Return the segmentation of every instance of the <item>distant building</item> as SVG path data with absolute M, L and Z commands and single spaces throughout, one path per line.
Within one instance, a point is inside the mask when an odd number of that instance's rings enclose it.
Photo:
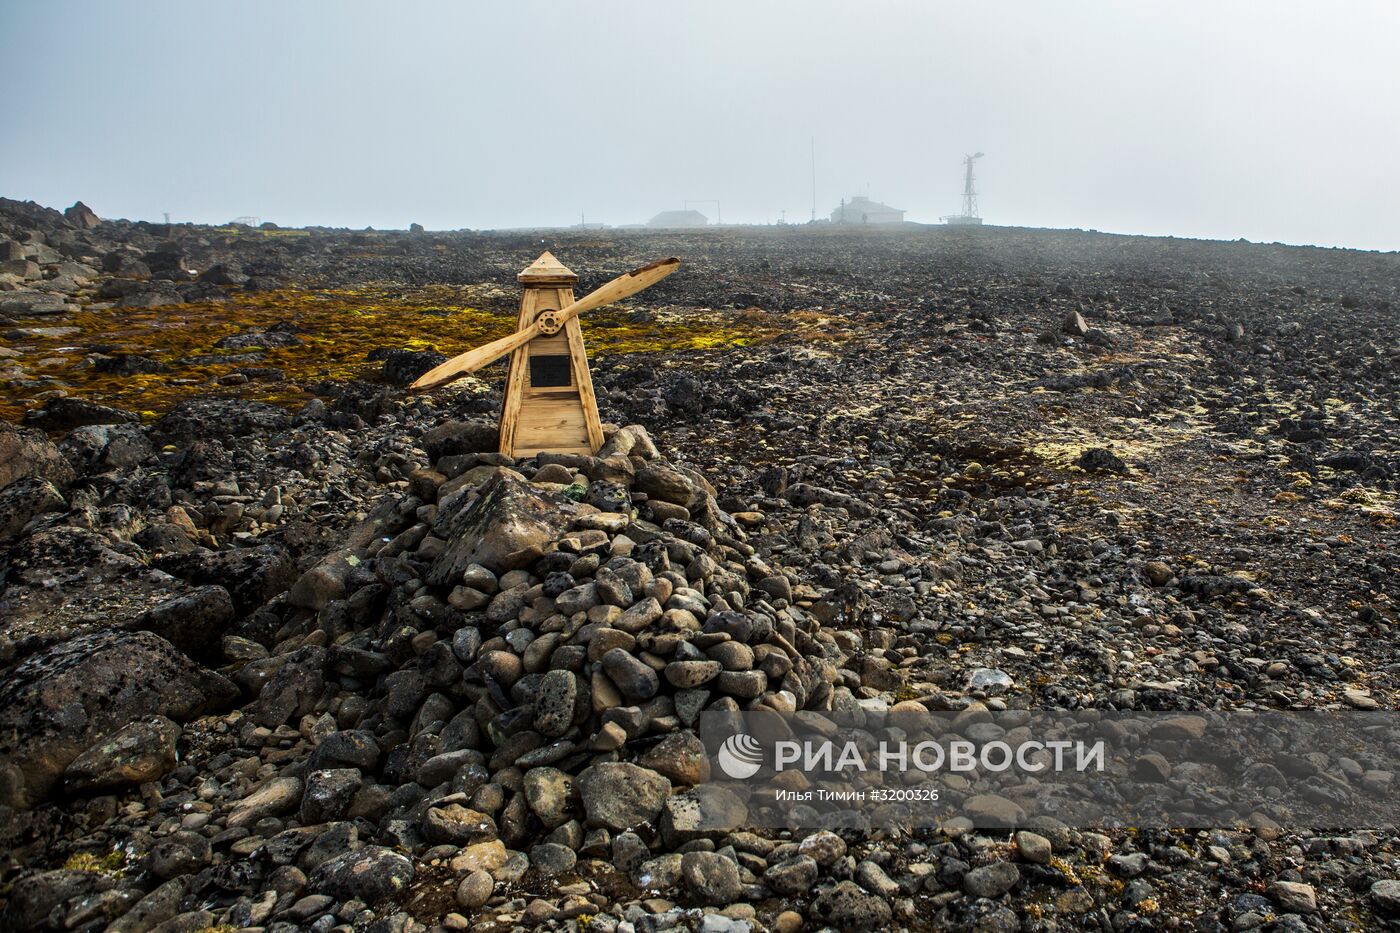
M 864 196 L 854 196 L 848 200 L 843 200 L 840 206 L 831 213 L 831 222 L 841 224 L 897 224 L 903 222 L 905 211 L 874 201 Z
M 855 195 L 853 199 L 841 201 L 841 206 L 832 212 L 832 224 L 904 224 L 904 212 L 897 207 L 891 207 L 865 197 L 864 195 Z
M 664 211 L 651 218 L 647 226 L 655 228 L 689 228 L 702 227 L 708 224 L 707 217 L 694 209 L 682 210 Z

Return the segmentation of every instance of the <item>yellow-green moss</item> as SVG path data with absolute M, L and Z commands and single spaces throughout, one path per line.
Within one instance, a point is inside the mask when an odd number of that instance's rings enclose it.
M 329 290 L 289 289 L 246 295 L 227 301 L 144 308 L 85 309 L 62 318 L 20 322 L 21 326 L 78 328 L 66 336 L 25 338 L 13 344 L 23 355 L 9 362 L 20 365 L 30 377 L 50 377 L 36 385 L 1 381 L 0 416 L 14 421 L 55 391 L 154 416 L 192 395 L 211 392 L 290 405 L 307 400 L 306 387 L 320 381 L 374 377 L 380 366 L 365 359 L 374 348 L 433 349 L 450 356 L 512 332 L 516 321 L 515 293 L 492 286 L 431 286 L 416 288 L 375 286 Z M 627 309 L 601 309 L 582 318 L 585 342 L 592 356 L 737 347 L 783 339 L 831 341 L 842 336 L 836 319 L 811 314 L 790 317 L 742 312 L 661 310 L 648 320 L 635 322 Z M 255 362 L 230 362 L 225 358 L 255 351 L 215 349 L 217 340 L 285 322 L 298 327 L 299 346 L 264 348 Z M 139 355 L 168 366 L 167 373 L 128 375 L 101 374 L 84 362 L 85 355 L 99 349 L 104 353 Z M 270 367 L 283 370 L 285 382 L 252 381 L 241 386 L 220 386 L 217 380 L 239 368 Z M 496 310 L 484 310 L 473 303 L 490 303 Z
M 101 855 L 89 852 L 78 852 L 69 857 L 63 865 L 63 869 L 101 874 L 111 878 L 119 878 L 124 875 L 126 858 L 121 850 L 113 850 Z

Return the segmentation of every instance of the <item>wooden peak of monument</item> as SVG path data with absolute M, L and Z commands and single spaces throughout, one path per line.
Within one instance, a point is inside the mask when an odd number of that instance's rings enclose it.
M 430 370 L 412 384 L 412 389 L 423 390 L 438 387 L 509 355 L 510 359 L 500 421 L 499 451 L 517 459 L 545 452 L 595 454 L 604 441 L 578 315 L 637 293 L 675 271 L 680 261 L 673 258 L 653 263 L 619 276 L 578 301 L 572 291 L 579 278 L 547 250 L 516 277 L 524 287 L 515 333 L 461 354 Z
M 532 263 L 517 275 L 517 279 L 521 284 L 530 285 L 557 284 L 577 284 L 578 275 L 559 262 L 551 252 L 545 251 Z

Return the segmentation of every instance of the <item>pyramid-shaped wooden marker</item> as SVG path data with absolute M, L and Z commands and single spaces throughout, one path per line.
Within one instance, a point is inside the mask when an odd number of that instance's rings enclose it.
M 538 336 L 511 354 L 500 425 L 500 453 L 519 458 L 532 456 L 544 451 L 594 455 L 604 442 L 600 419 L 578 318 L 573 316 L 556 333 Z M 534 324 L 543 312 L 565 308 L 574 302 L 573 287 L 579 278 L 547 251 L 517 276 L 524 287 L 517 326 L 517 332 Z
M 602 431 L 578 319 L 578 315 L 633 295 L 673 273 L 680 266 L 677 258 L 662 259 L 620 275 L 576 302 L 572 293 L 577 276 L 546 251 L 517 277 L 524 288 L 516 332 L 453 357 L 423 374 L 409 387 L 417 392 L 436 388 L 510 355 L 510 360 L 500 426 L 500 451 L 508 456 L 529 457 L 544 451 L 595 454 L 602 444 Z

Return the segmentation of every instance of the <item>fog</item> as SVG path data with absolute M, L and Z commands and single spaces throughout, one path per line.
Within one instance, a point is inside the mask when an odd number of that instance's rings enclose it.
M 216 223 L 247 214 L 286 225 L 473 228 L 640 222 L 692 199 L 719 199 L 725 223 L 806 222 L 812 213 L 811 144 L 815 138 L 816 212 L 823 218 L 845 197 L 867 194 L 927 223 L 959 211 L 962 155 L 977 151 L 982 215 L 991 223 L 1400 249 L 1400 122 L 1395 119 L 1400 6 L 1393 3 L 1039 2 L 1010 3 L 854 2 L 359 3 L 8 2 L 0 6 L 0 56 L 7 68 L 0 108 L 0 194 L 63 207 L 81 198 L 103 216 Z

